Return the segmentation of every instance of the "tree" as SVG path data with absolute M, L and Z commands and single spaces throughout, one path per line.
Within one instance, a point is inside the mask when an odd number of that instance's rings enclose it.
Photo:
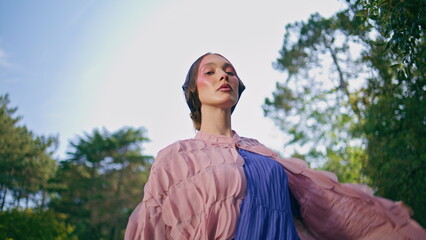
M 0 96 L 0 191 L 1 211 L 6 207 L 6 197 L 9 196 L 12 200 L 8 203 L 12 206 L 19 206 L 23 198 L 28 208 L 30 201 L 34 203 L 36 206 L 43 207 L 46 203 L 49 184 L 49 180 L 53 175 L 57 166 L 56 162 L 52 157 L 52 149 L 58 141 L 55 137 L 36 136 L 24 126 L 19 126 L 18 123 L 21 118 L 13 116 L 17 109 L 8 107 L 10 101 L 8 95 Z
M 80 239 L 121 239 L 129 216 L 135 206 L 140 202 L 144 183 L 146 182 L 152 157 L 141 154 L 142 149 L 141 144 L 149 140 L 144 135 L 144 129 L 123 128 L 115 132 L 111 133 L 104 129 L 102 131 L 95 129 L 92 133 L 79 138 L 71 144 L 72 150 L 69 154 L 70 158 L 61 163 L 55 182 L 62 187 L 57 189 L 58 197 L 51 202 L 51 207 L 57 211 L 68 215 L 71 223 L 76 226 L 76 233 Z
M 352 180 L 368 183 L 377 190 L 376 194 L 395 200 L 402 200 L 414 209 L 414 218 L 426 226 L 426 208 L 423 203 L 426 195 L 426 115 L 426 82 L 425 68 L 426 60 L 425 18 L 422 11 L 425 7 L 426 1 L 347 0 L 348 8 L 337 13 L 328 19 L 314 13 L 307 22 L 294 23 L 287 26 L 280 58 L 275 62 L 275 68 L 286 73 L 288 77 L 284 83 L 277 83 L 277 88 L 271 98 L 265 99 L 264 111 L 266 116 L 272 118 L 283 131 L 294 138 L 288 144 L 306 145 L 309 150 L 305 156 L 311 162 L 322 158 L 323 168 L 337 172 L 341 180 Z M 361 172 L 361 178 L 353 179 L 353 172 L 348 174 L 348 166 L 356 166 L 356 172 Z M 324 69 L 328 69 L 328 78 L 320 77 Z
M 353 170 L 357 175 L 361 173 L 360 164 L 352 161 L 361 161 L 364 157 L 362 137 L 356 126 L 364 119 L 361 102 L 365 100 L 365 88 L 359 82 L 364 67 L 360 61 L 361 55 L 352 53 L 351 47 L 366 48 L 362 43 L 365 36 L 371 29 L 358 18 L 350 15 L 347 11 L 343 11 L 328 19 L 324 18 L 317 14 L 311 15 L 307 22 L 299 22 L 287 25 L 281 56 L 274 64 L 276 70 L 287 72 L 287 80 L 282 83 L 277 83 L 277 87 L 271 98 L 266 98 L 263 108 L 266 116 L 272 118 L 281 129 L 293 138 L 287 145 L 298 145 L 309 150 L 303 155 L 307 161 L 322 166 L 327 159 L 338 158 L 347 162 L 346 166 L 357 166 Z M 355 180 L 353 178 L 345 178 L 343 174 L 337 176 L 343 181 Z M 338 172 L 342 165 L 338 164 L 331 169 Z M 361 177 L 356 180 L 365 183 L 368 179 Z M 352 157 L 355 153 L 359 158 Z

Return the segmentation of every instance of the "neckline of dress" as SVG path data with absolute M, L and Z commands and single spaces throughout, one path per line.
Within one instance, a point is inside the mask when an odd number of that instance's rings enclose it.
M 221 135 L 211 134 L 200 131 L 198 131 L 194 138 L 194 139 L 198 139 L 206 141 L 212 143 L 226 143 L 235 144 L 240 138 L 238 134 L 233 130 L 232 131 L 233 135 L 232 137 L 230 136 Z

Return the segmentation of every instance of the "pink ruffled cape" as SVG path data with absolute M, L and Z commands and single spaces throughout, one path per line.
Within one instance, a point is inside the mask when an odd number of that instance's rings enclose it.
M 234 137 L 219 136 L 198 132 L 195 138 L 177 142 L 160 151 L 151 170 L 149 179 L 144 189 L 144 198 L 129 218 L 125 239 L 233 239 L 239 215 L 239 207 L 245 194 L 246 184 L 243 167 L 244 163 L 235 148 L 243 149 L 270 157 L 280 163 L 286 170 L 289 182 L 289 188 L 299 204 L 302 221 L 296 221 L 297 230 L 301 239 L 426 239 L 426 231 L 411 218 L 409 209 L 400 202 L 395 202 L 374 196 L 369 188 L 362 185 L 340 184 L 334 174 L 310 169 L 303 160 L 292 158 L 280 158 L 277 154 L 253 139 L 243 138 L 234 133 Z

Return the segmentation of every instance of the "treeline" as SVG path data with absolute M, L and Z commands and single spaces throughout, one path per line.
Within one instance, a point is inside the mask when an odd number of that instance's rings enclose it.
M 308 20 L 287 25 L 280 56 L 274 64 L 276 69 L 285 73 L 288 79 L 278 83 L 272 97 L 266 99 L 263 108 L 266 116 L 272 119 L 292 139 L 286 145 L 301 146 L 308 150 L 304 152 L 299 151 L 294 154 L 325 169 L 336 173 L 341 181 L 364 183 L 370 185 L 378 195 L 398 201 L 401 200 L 413 209 L 415 218 L 421 225 L 426 226 L 426 153 L 426 13 L 426 0 L 346 0 L 347 7 L 328 18 L 313 13 Z
M 148 141 L 143 128 L 135 128 L 125 127 L 114 132 L 96 129 L 70 143 L 70 151 L 67 159 L 60 161 L 52 157 L 57 144 L 57 138 L 52 136 L 37 136 L 19 123 L 20 118 L 15 115 L 17 108 L 10 107 L 10 101 L 8 95 L 0 96 L 0 199 L 1 203 L 0 222 L 0 239 L 122 239 L 129 215 L 142 198 L 142 190 L 148 176 L 153 157 L 142 154 L 142 144 Z

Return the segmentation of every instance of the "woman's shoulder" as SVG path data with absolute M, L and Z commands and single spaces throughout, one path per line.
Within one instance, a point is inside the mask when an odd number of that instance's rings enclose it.
M 191 151 L 193 151 L 201 149 L 205 147 L 205 143 L 204 142 L 197 139 L 191 138 L 189 139 L 179 140 L 165 147 L 158 152 L 155 161 L 158 164 L 162 163 L 171 159 L 176 159 L 176 157 L 184 155 Z

